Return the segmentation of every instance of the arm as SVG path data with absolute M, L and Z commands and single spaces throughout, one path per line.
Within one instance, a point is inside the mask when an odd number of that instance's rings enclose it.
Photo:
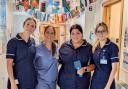
M 14 79 L 13 70 L 13 59 L 9 59 L 8 57 L 7 62 L 7 70 L 10 81 L 10 82 L 16 80 Z
M 91 64 L 86 67 L 84 67 L 85 73 L 87 71 L 88 72 L 93 71 L 95 67 L 95 65 L 93 64 Z
M 8 42 L 7 46 L 7 50 L 6 55 L 7 61 L 6 65 L 7 63 L 7 69 L 8 75 L 11 85 L 11 89 L 18 89 L 16 83 L 13 71 L 14 60 L 15 58 L 16 47 L 16 43 L 14 39 L 12 39 Z
M 93 71 L 95 67 L 94 60 L 93 59 L 92 46 L 90 46 L 89 50 L 90 52 L 88 53 L 90 53 L 88 58 L 90 59 L 88 63 L 88 66 L 83 67 L 79 70 L 76 72 L 79 74 L 84 74 L 82 73 Z
M 106 85 L 105 89 L 110 89 L 112 83 L 116 73 L 118 65 L 119 59 L 118 54 L 119 50 L 117 45 L 113 44 L 112 43 L 110 50 L 111 52 L 110 57 L 112 65 L 111 63 L 112 67 L 112 69 L 110 74 L 109 77 L 108 81 Z
M 7 58 L 7 69 L 8 75 L 11 85 L 11 89 L 18 89 L 16 83 L 13 72 L 13 66 L 14 62 L 13 64 L 13 59 Z
M 114 62 L 116 63 L 112 63 L 112 70 L 110 74 L 109 79 L 105 88 L 106 89 L 110 89 L 112 83 L 115 76 L 117 70 L 118 62 Z
M 94 70 L 95 66 L 94 64 L 91 64 L 85 67 L 82 67 L 81 69 L 77 71 L 77 74 L 84 74 L 85 72 L 89 72 Z

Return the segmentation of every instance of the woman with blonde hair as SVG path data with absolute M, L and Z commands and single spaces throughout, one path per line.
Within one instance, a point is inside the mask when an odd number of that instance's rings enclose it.
M 106 24 L 102 22 L 100 23 L 96 26 L 95 32 L 97 39 L 96 45 L 94 46 L 93 47 L 93 59 L 95 63 L 95 68 L 94 73 L 92 77 L 91 85 L 90 89 L 116 89 L 115 86 L 115 80 L 114 78 L 116 73 L 119 60 L 118 54 L 119 50 L 117 45 L 111 41 L 110 40 L 108 37 L 108 28 Z

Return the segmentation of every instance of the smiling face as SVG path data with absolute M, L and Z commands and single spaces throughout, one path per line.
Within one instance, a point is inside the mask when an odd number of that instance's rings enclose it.
M 44 40 L 49 41 L 47 42 L 52 42 L 55 38 L 55 31 L 53 27 L 52 26 L 48 26 L 48 28 L 47 26 L 44 32 Z
M 30 19 L 31 20 L 27 20 L 25 21 L 23 26 L 24 30 L 30 34 L 33 34 L 34 30 L 35 32 L 36 26 L 36 22 L 35 24 L 34 20 Z
M 96 30 L 95 34 L 96 32 L 96 36 L 99 41 L 103 41 L 107 39 L 108 35 L 108 31 L 102 26 L 99 26 Z
M 77 43 L 81 41 L 83 38 L 83 34 L 77 29 L 72 29 L 71 34 L 71 39 L 73 43 Z

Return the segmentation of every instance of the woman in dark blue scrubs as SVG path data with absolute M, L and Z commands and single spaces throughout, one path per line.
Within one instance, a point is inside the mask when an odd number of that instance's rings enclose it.
M 66 42 L 61 46 L 59 51 L 60 57 L 60 61 L 62 65 L 59 72 L 58 80 L 58 84 L 60 87 L 60 89 L 89 89 L 91 73 L 90 71 L 94 69 L 94 66 L 92 56 L 92 47 L 87 41 L 83 39 L 83 32 L 81 26 L 77 24 L 76 24 L 74 25 L 70 28 L 70 30 L 71 40 Z
M 35 89 L 36 81 L 36 77 L 35 70 L 33 62 L 33 58 L 34 60 L 36 50 L 35 49 L 35 43 L 34 39 L 30 37 L 31 33 L 32 35 L 36 28 L 36 21 L 32 18 L 28 18 L 24 21 L 23 25 L 24 31 L 23 33 L 16 34 L 18 35 L 10 40 L 9 41 L 7 45 L 7 52 L 6 56 L 7 60 L 7 69 L 9 78 L 8 85 L 8 89 Z
M 115 82 L 114 78 L 116 73 L 119 59 L 118 56 L 118 50 L 119 52 L 117 45 L 109 40 L 108 37 L 108 28 L 106 24 L 102 22 L 98 24 L 95 30 L 96 38 L 97 36 L 97 41 L 96 45 L 94 45 L 93 53 L 94 51 L 93 58 L 96 66 L 94 72 L 94 73 L 92 77 L 91 85 L 90 89 L 116 89 L 115 86 Z
M 56 31 L 55 33 L 55 28 L 52 26 L 49 25 L 45 28 L 44 33 L 44 40 L 41 44 L 36 47 L 36 54 L 34 62 L 36 71 L 37 71 L 37 78 L 38 82 L 35 89 L 56 89 L 56 83 L 58 72 L 58 65 L 57 67 L 58 61 L 57 50 L 57 46 L 55 42 L 54 42 Z

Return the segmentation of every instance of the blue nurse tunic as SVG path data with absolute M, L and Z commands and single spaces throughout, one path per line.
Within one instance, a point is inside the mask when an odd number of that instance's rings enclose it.
M 56 83 L 58 72 L 58 68 L 57 63 L 58 63 L 56 58 L 58 57 L 56 56 L 52 56 L 52 52 L 46 48 L 46 47 L 42 42 L 40 45 L 36 47 L 36 54 L 34 62 L 35 68 L 37 72 L 37 80 L 38 82 L 36 86 L 36 89 L 56 89 Z
M 61 68 L 59 72 L 58 80 L 58 84 L 60 87 L 60 89 L 89 89 L 90 82 L 91 72 L 87 72 L 83 74 L 83 77 L 78 77 L 77 72 L 77 71 L 74 66 L 74 62 L 78 60 L 81 62 L 81 66 L 84 67 L 90 64 L 93 64 L 92 55 L 92 46 L 84 40 L 84 42 L 79 48 L 75 49 L 72 44 L 71 41 L 68 41 L 64 43 L 61 47 L 59 51 L 60 56 L 61 60 L 60 58 L 62 64 Z
M 19 83 L 17 84 L 18 88 L 19 89 L 35 89 L 36 81 L 36 74 L 34 66 L 33 61 L 35 57 L 36 50 L 35 47 L 35 43 L 34 39 L 30 38 L 27 43 L 21 38 L 19 34 L 16 34 L 18 35 L 10 40 L 9 41 L 7 45 L 7 51 L 6 58 L 10 58 L 14 60 L 13 73 L 14 71 L 14 77 Z M 8 81 L 8 89 L 11 89 L 10 81 Z
M 104 47 L 102 48 L 101 49 L 99 45 L 98 45 L 94 53 L 93 58 L 96 66 L 94 72 L 91 83 L 91 85 L 90 89 L 104 89 L 108 81 L 112 68 L 112 63 L 120 61 L 118 59 L 118 50 L 119 52 L 117 45 L 112 42 L 108 39 L 107 40 L 107 41 Z M 109 89 L 116 89 L 115 86 L 115 82 L 114 79 L 111 85 L 111 88 Z M 103 61 L 102 59 L 104 58 L 105 60 Z

